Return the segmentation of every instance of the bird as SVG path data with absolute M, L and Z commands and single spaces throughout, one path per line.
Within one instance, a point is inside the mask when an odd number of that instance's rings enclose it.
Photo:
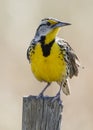
M 61 89 L 65 95 L 70 95 L 70 90 L 69 83 L 68 79 L 78 75 L 79 69 L 80 63 L 79 65 L 79 60 L 73 49 L 71 47 L 68 42 L 63 39 L 58 37 L 58 34 L 60 30 L 63 26 L 66 26 L 71 25 L 71 24 L 67 22 L 63 22 L 55 18 L 49 17 L 50 18 L 46 18 L 42 19 L 37 29 L 36 30 L 35 35 L 30 44 L 27 50 L 27 58 L 29 61 L 31 68 L 33 75 L 34 73 L 35 78 L 41 82 L 45 82 L 47 83 L 46 85 L 39 95 L 40 96 L 45 96 L 43 95 L 46 89 L 50 86 L 52 82 L 57 82 L 60 87 L 60 88 L 56 95 L 55 94 L 55 99 L 60 97 L 60 95 Z

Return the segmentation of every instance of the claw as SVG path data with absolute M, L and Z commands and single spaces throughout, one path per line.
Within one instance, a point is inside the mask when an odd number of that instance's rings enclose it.
M 36 98 L 38 99 L 44 97 L 43 93 L 40 93 Z
M 62 103 L 60 96 L 60 93 L 58 92 L 54 98 L 52 100 L 53 103 L 55 100 L 58 100 L 59 104 L 63 104 Z
M 61 86 L 60 87 L 60 88 L 58 92 L 54 98 L 53 97 L 52 102 L 55 102 L 53 101 L 58 100 L 60 106 L 62 103 L 60 96 Z

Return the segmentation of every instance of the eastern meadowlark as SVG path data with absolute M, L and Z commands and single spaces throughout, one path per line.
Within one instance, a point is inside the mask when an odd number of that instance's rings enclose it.
M 78 75 L 78 69 L 79 65 L 78 62 L 78 58 L 71 47 L 70 46 L 66 41 L 62 39 L 57 37 L 57 35 L 62 26 L 66 26 L 71 24 L 69 23 L 65 23 L 53 18 L 46 18 L 42 20 L 38 28 L 37 27 L 36 33 L 33 40 L 32 40 L 28 49 L 27 50 L 27 58 L 29 61 L 30 62 L 32 71 L 35 76 L 39 81 L 43 81 L 47 82 L 47 84 L 40 94 L 40 96 L 43 95 L 44 92 L 51 83 L 52 82 L 56 82 L 60 85 L 60 89 L 56 96 L 56 97 L 60 96 L 61 87 L 64 93 L 67 95 L 71 94 L 70 93 L 68 80 L 69 76 L 71 78 Z

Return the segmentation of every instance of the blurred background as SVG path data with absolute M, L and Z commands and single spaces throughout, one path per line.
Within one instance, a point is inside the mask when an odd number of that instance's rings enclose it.
M 80 59 L 81 65 L 79 76 L 74 78 L 70 80 L 71 90 L 71 96 L 65 96 L 62 92 L 62 98 L 64 106 L 62 125 L 62 130 L 93 130 L 93 71 L 93 14 L 93 0 L 69 0 L 71 1 L 63 0 L 46 0 L 48 1 L 40 0 L 0 0 L 0 130 L 21 130 L 22 122 L 22 100 L 23 96 L 30 95 L 38 95 L 45 85 L 45 83 L 41 83 L 35 79 L 30 69 L 30 65 L 26 58 L 26 51 L 28 47 L 30 42 L 33 37 L 37 27 L 39 24 L 41 19 L 47 17 L 53 17 L 63 21 L 72 23 L 72 25 L 65 27 L 60 31 L 59 36 L 63 38 L 68 41 Z M 47 89 L 46 94 L 52 96 L 56 94 L 59 88 L 57 84 L 53 83 L 49 89 Z M 84 66 L 84 69 L 81 67 Z

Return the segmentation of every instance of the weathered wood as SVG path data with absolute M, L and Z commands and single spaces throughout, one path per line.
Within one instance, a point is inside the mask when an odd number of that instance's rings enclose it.
M 61 114 L 63 107 L 64 106 L 60 105 L 58 100 L 54 100 L 56 101 L 52 102 L 53 97 L 48 97 L 38 98 L 35 96 L 30 96 L 26 97 L 23 97 L 23 108 L 22 123 L 22 130 L 60 130 L 61 122 L 62 115 Z

